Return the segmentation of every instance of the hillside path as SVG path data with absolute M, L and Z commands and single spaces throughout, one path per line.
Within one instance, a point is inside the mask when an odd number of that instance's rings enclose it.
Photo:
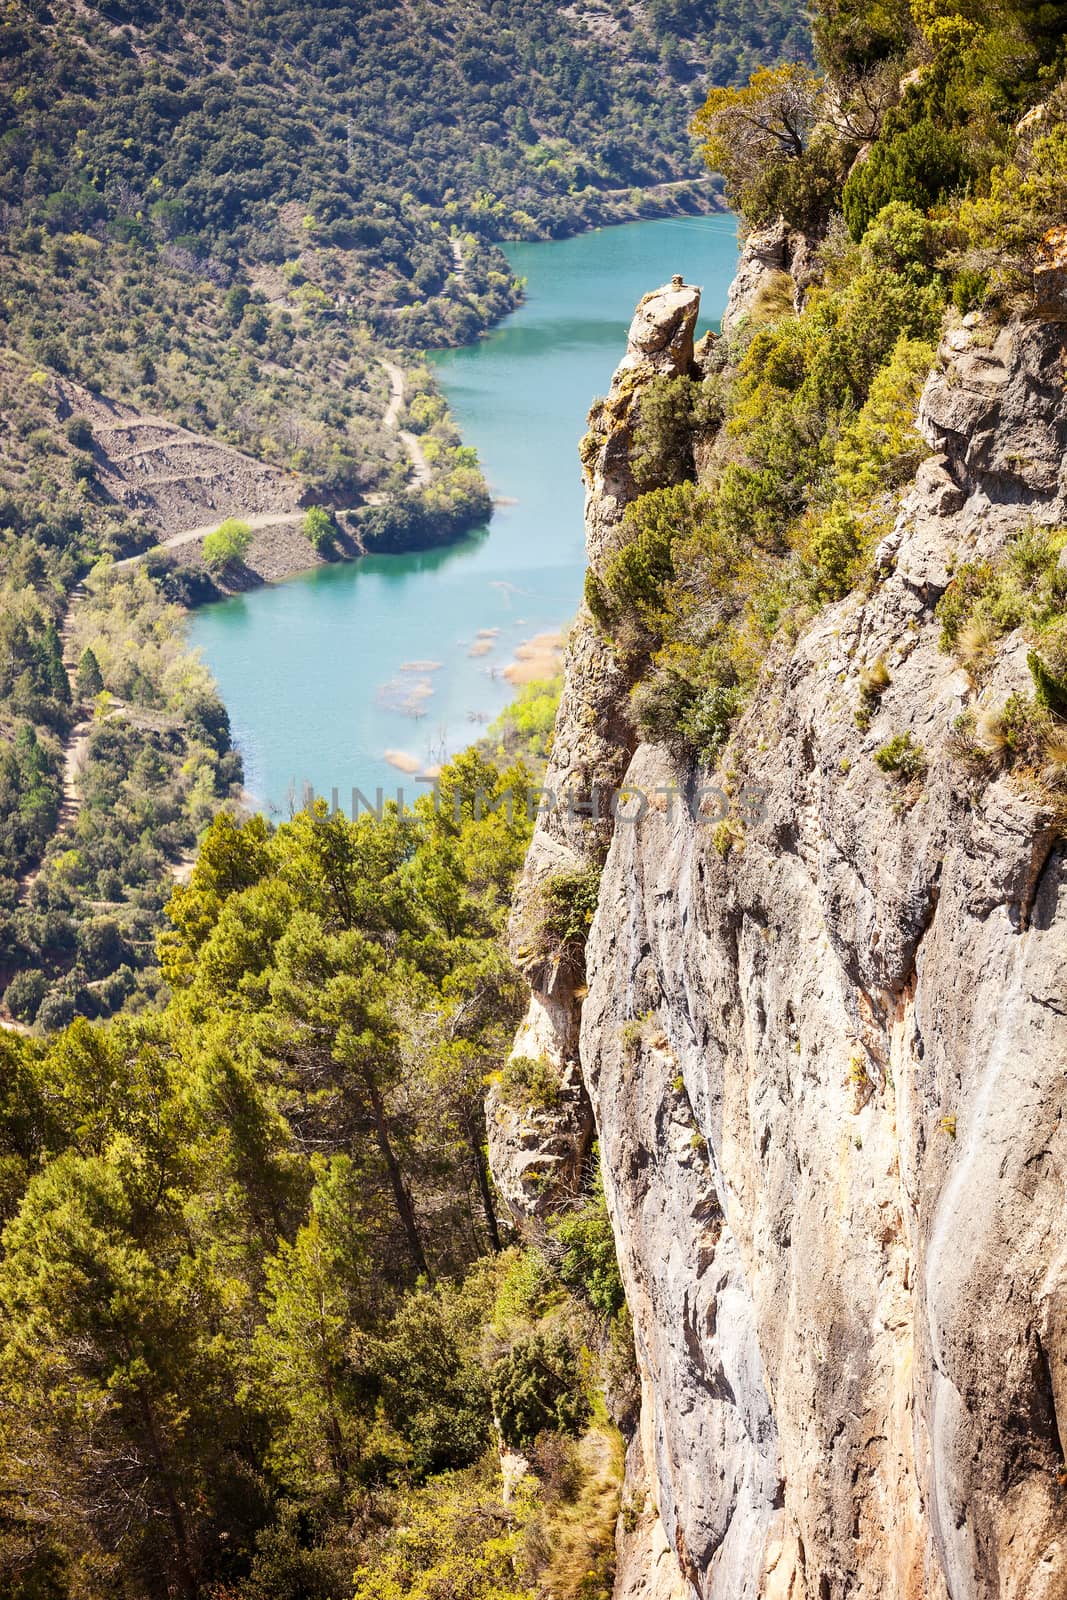
M 416 435 L 399 427 L 399 418 L 405 398 L 405 381 L 402 369 L 382 357 L 382 365 L 390 379 L 392 391 L 390 400 L 382 420 L 386 427 L 397 431 L 411 462 L 416 480 L 420 487 L 425 487 L 431 482 L 432 474 L 419 440 Z
M 81 717 L 73 725 L 63 741 L 63 761 L 60 805 L 53 836 L 65 828 L 72 828 L 77 821 L 81 805 L 79 781 L 93 724 L 91 717 Z M 78 663 L 74 658 L 73 615 L 75 607 L 86 595 L 85 583 L 78 583 L 70 593 L 60 634 L 64 667 L 73 686 L 76 676 Z M 42 863 L 38 863 L 22 876 L 19 883 L 18 902 L 24 904 L 40 874 Z M 115 702 L 116 709 L 120 708 L 121 702 Z

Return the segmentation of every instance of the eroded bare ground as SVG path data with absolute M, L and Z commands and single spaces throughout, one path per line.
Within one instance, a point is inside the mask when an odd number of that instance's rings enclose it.
M 164 541 L 198 528 L 209 530 L 226 517 L 298 512 L 307 495 L 302 480 L 225 444 L 196 434 L 160 416 L 146 414 L 66 380 L 59 385 L 62 416 L 83 415 L 92 423 L 97 478 L 105 494 L 131 511 L 139 513 Z

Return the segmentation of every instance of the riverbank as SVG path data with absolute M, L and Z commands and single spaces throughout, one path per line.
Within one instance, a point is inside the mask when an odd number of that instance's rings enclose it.
M 329 507 L 336 529 L 330 543 L 316 548 L 301 531 L 305 512 L 291 507 L 292 479 L 279 484 L 282 505 L 247 515 L 237 503 L 230 511 L 251 528 L 252 540 L 244 560 L 219 573 L 203 559 L 203 540 L 218 523 L 182 530 L 161 541 L 176 569 L 186 569 L 170 587 L 188 610 L 314 571 L 318 567 L 356 560 L 369 554 L 403 555 L 456 543 L 487 522 L 492 510 L 474 500 L 469 511 L 450 516 L 447 507 L 433 506 L 436 517 L 407 515 L 405 506 L 383 492 L 369 492 L 358 505 Z M 628 191 L 603 191 L 614 207 L 611 218 L 588 230 L 562 231 L 559 242 L 655 216 L 677 222 L 727 214 L 717 181 L 710 175 Z M 419 395 L 409 393 L 408 373 L 384 354 L 378 358 L 389 383 L 388 400 L 380 421 L 384 432 L 394 435 L 409 463 L 413 498 L 432 489 L 436 475 L 419 434 L 402 425 L 406 408 Z M 516 275 L 515 305 L 500 318 L 514 317 L 525 299 L 521 276 Z M 452 349 L 475 348 L 493 333 L 493 326 L 479 331 L 476 339 Z M 302 508 L 312 503 L 312 492 L 306 488 L 298 501 Z M 502 247 L 521 251 L 523 244 L 502 242 Z M 371 535 L 360 526 L 365 516 L 370 521 Z
M 577 453 L 591 396 L 606 391 L 624 332 L 643 293 L 680 273 L 705 286 L 705 303 L 714 316 L 721 307 L 737 260 L 736 222 L 729 213 L 641 222 L 552 242 L 509 246 L 509 265 L 528 284 L 524 305 L 475 344 L 433 354 L 433 373 L 464 439 L 476 448 L 496 504 L 490 531 L 439 549 L 330 565 L 195 612 L 188 635 L 213 671 L 245 761 L 247 787 L 262 807 L 285 815 L 289 795 L 310 781 L 319 793 L 395 791 L 399 775 L 425 776 L 447 756 L 469 745 L 515 695 L 517 679 L 549 673 L 533 659 L 576 613 L 584 574 L 581 473 Z M 414 697 L 408 665 L 426 660 L 440 663 Z

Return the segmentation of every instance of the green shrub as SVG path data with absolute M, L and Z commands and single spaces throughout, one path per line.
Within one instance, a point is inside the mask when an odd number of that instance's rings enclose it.
M 997 560 L 962 564 L 937 604 L 936 615 L 941 624 L 940 648 L 953 653 L 972 671 L 979 672 L 987 661 L 991 645 L 1005 634 L 1021 626 L 1039 644 L 1057 639 L 1067 607 L 1067 574 L 1058 566 L 1063 534 L 1031 526 L 1011 540 Z M 1062 669 L 1052 650 L 1051 669 L 1057 676 Z
M 67 1027 L 74 1019 L 76 1009 L 74 996 L 65 990 L 57 989 L 47 994 L 39 1006 L 36 1018 L 37 1025 L 45 1032 L 51 1032 Z
M 1008 766 L 1024 766 L 1036 770 L 1040 769 L 1045 759 L 1046 749 L 1053 724 L 1048 711 L 1035 700 L 1018 693 L 1012 693 L 996 718 L 993 742 Z
M 453 1288 L 446 1286 L 439 1289 L 412 1292 L 403 1302 L 384 1335 L 368 1346 L 368 1365 L 377 1382 L 385 1415 L 390 1425 L 400 1433 L 411 1453 L 411 1470 L 419 1477 L 445 1468 L 466 1466 L 478 1458 L 489 1442 L 491 1427 L 488 1386 L 483 1368 L 470 1347 L 472 1328 L 464 1325 L 462 1300 Z
M 534 1600 L 534 1591 L 524 1578 L 526 1529 L 533 1516 L 534 1484 L 528 1477 L 516 1487 L 507 1505 L 502 1502 L 499 1463 L 494 1454 L 476 1468 L 441 1475 L 414 1489 L 405 1489 L 389 1509 L 388 1525 L 363 1550 L 372 1559 L 360 1562 L 347 1585 L 334 1583 L 322 1590 L 322 1600 L 350 1593 L 353 1600 Z M 263 1600 L 300 1600 L 321 1600 L 319 1591 L 307 1587 L 301 1574 L 300 1585 L 291 1589 L 263 1588 Z
M 840 599 L 851 590 L 861 567 L 866 548 L 863 526 L 858 517 L 844 504 L 836 502 L 818 523 L 807 550 L 807 560 L 810 568 L 813 595 L 818 602 Z
M 91 647 L 86 647 L 79 661 L 76 682 L 79 695 L 83 700 L 94 700 L 105 688 L 104 682 L 97 658 Z
M 993 171 L 986 193 L 962 205 L 957 223 L 965 245 L 987 257 L 991 285 L 1028 289 L 1035 248 L 1048 229 L 1062 222 L 1067 209 L 1067 126 L 1061 117 L 1029 147 L 1019 146 L 1013 160 Z M 973 269 L 968 287 L 976 290 L 978 274 Z M 964 271 L 958 277 L 967 282 Z
M 910 269 L 927 269 L 932 263 L 935 251 L 936 230 L 926 215 L 906 199 L 897 199 L 884 206 L 872 220 L 863 237 L 864 250 L 876 266 L 898 273 Z
M 1035 686 L 1035 698 L 1038 704 L 1060 720 L 1067 719 L 1067 678 L 1053 671 L 1041 658 L 1036 651 L 1029 651 L 1026 661 Z
M 520 757 L 526 762 L 535 778 L 540 774 L 551 749 L 557 711 L 563 680 L 561 674 L 555 678 L 534 680 L 521 688 L 514 699 L 487 729 L 486 746 L 492 749 L 496 760 L 508 762 Z
M 910 480 L 929 450 L 915 426 L 919 397 L 936 358 L 935 343 L 901 334 L 884 365 L 873 377 L 867 396 L 856 418 L 846 426 L 834 451 L 833 468 L 836 490 L 843 499 L 865 499 L 882 490 L 897 487 Z
M 48 988 L 47 980 L 41 971 L 28 969 L 15 974 L 4 993 L 4 1002 L 13 1017 L 25 1023 L 34 1023 Z
M 961 314 L 965 314 L 981 305 L 987 296 L 990 288 L 990 277 L 988 273 L 980 270 L 965 268 L 960 268 L 953 277 L 951 295 L 953 305 Z
M 866 160 L 854 167 L 845 184 L 842 196 L 843 211 L 853 238 L 859 241 L 883 208 L 893 202 L 904 202 L 923 212 L 948 195 L 967 186 L 975 172 L 962 139 L 956 133 L 946 132 L 927 116 L 889 138 L 877 141 Z
M 512 1056 L 506 1061 L 498 1080 L 500 1094 L 504 1102 L 514 1107 L 531 1106 L 540 1111 L 552 1111 L 558 1107 L 561 1097 L 561 1088 L 558 1074 L 546 1057 Z
M 92 450 L 94 439 L 92 424 L 88 419 L 82 416 L 72 416 L 67 422 L 64 429 L 67 439 L 76 449 L 87 452 Z
M 510 1323 L 536 1318 L 543 1307 L 551 1282 L 544 1258 L 536 1248 L 514 1249 L 502 1258 L 507 1264 L 506 1272 L 500 1282 L 493 1307 L 492 1324 L 499 1332 L 506 1333 Z
M 925 774 L 927 763 L 922 747 L 915 743 L 909 731 L 894 736 L 875 753 L 874 760 L 880 770 L 905 782 L 919 779 Z
M 622 1308 L 625 1299 L 618 1263 L 612 1226 L 608 1214 L 599 1166 L 593 1191 L 579 1208 L 562 1214 L 551 1225 L 552 1234 L 563 1250 L 558 1267 L 559 1276 L 568 1287 L 581 1295 L 598 1311 L 606 1316 L 614 1315 Z
M 505 1441 L 514 1448 L 528 1447 L 542 1431 L 577 1434 L 589 1415 L 589 1406 L 582 1384 L 578 1356 L 569 1338 L 562 1331 L 530 1333 L 495 1363 L 489 1380 L 493 1407 Z
M 321 553 L 331 548 L 336 532 L 334 521 L 330 514 L 322 506 L 312 506 L 305 515 L 302 526 L 303 533 L 315 551 Z
M 747 698 L 744 690 L 738 685 L 715 684 L 697 694 L 691 701 L 679 720 L 680 731 L 699 753 L 705 762 L 712 762 L 727 739 L 734 720 Z
M 657 496 L 649 495 L 641 502 L 642 516 L 632 516 L 627 528 L 635 530 L 633 538 L 609 560 L 606 566 L 604 584 L 611 597 L 616 614 L 622 609 L 626 614 L 636 616 L 649 630 L 655 630 L 662 622 L 664 587 L 674 576 L 671 549 L 674 531 L 670 517 L 656 514 L 660 507 L 647 505 Z M 659 493 L 670 495 L 670 490 Z
M 540 884 L 531 908 L 533 924 L 524 953 L 538 961 L 552 960 L 576 975 L 584 966 L 584 948 L 597 903 L 600 878 L 599 868 L 590 867 L 552 874 Z
M 859 702 L 855 716 L 856 725 L 864 732 L 868 728 L 882 696 L 891 683 L 891 677 L 884 656 L 880 655 L 871 665 L 862 667 L 859 677 Z
M 220 571 L 243 560 L 252 541 L 252 531 L 248 524 L 235 518 L 226 518 L 216 530 L 206 536 L 203 542 L 203 554 L 205 562 L 214 570 Z
M 658 375 L 649 382 L 640 395 L 638 419 L 633 431 L 631 467 L 639 487 L 645 491 L 675 483 L 693 474 L 692 413 L 697 385 L 686 375 L 670 376 Z
M 660 640 L 666 620 L 667 590 L 675 575 L 673 556 L 674 545 L 692 536 L 706 515 L 710 502 L 695 484 L 685 482 L 648 491 L 627 507 L 623 519 L 624 546 L 608 559 L 602 582 L 590 571 L 586 576 L 585 600 L 599 626 L 618 645 L 622 657 L 637 664 Z

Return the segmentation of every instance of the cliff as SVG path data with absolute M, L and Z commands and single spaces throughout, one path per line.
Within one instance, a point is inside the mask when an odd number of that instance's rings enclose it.
M 866 586 L 817 614 L 794 644 L 774 652 L 715 773 L 668 745 L 636 741 L 616 660 L 584 608 L 572 637 L 548 788 L 558 793 L 625 784 L 648 798 L 635 817 L 592 822 L 561 805 L 538 822 L 513 920 L 513 942 L 535 991 L 515 1052 L 551 1059 L 563 1085 L 555 1110 L 490 1106 L 492 1168 L 508 1204 L 531 1226 L 577 1183 L 594 1130 L 635 1334 L 642 1398 L 620 1527 L 617 1598 L 849 1600 L 1047 1600 L 1067 1594 L 1067 1256 L 1063 1247 L 1066 869 L 1056 805 L 1042 788 L 988 764 L 978 775 L 960 761 L 960 713 L 995 709 L 1031 686 L 1019 630 L 995 642 L 980 690 L 941 645 L 935 606 L 962 562 L 996 559 L 1013 536 L 1067 521 L 1062 307 L 1047 295 L 1037 314 L 996 327 L 972 316 L 946 333 L 922 397 L 919 424 L 929 448 Z M 698 292 L 676 282 L 640 306 L 623 362 L 583 444 L 590 566 L 597 572 L 622 536 L 621 511 L 636 492 L 630 467 L 634 398 L 658 370 L 691 371 Z M 545 955 L 535 930 L 547 883 L 604 864 L 583 965 Z M 906 734 L 925 765 L 910 781 L 880 769 L 874 755 Z M 789 261 L 774 255 L 745 263 L 750 295 Z M 865 672 L 877 661 L 884 681 L 859 720 Z

